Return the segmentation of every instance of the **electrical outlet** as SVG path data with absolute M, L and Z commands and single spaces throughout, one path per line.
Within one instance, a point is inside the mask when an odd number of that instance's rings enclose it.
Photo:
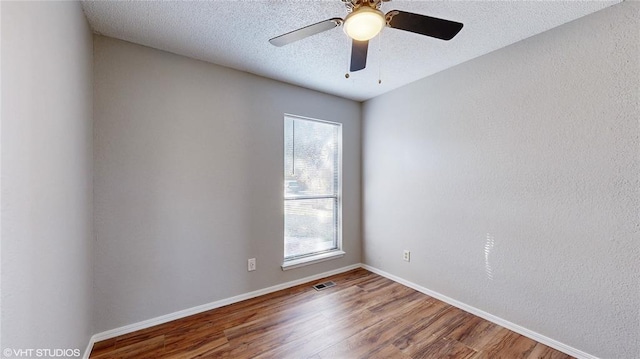
M 404 250 L 403 253 L 403 260 L 407 262 L 410 262 L 410 251 L 408 250 Z
M 255 271 L 256 269 L 256 260 L 255 258 L 251 258 L 249 259 L 248 260 L 248 271 Z

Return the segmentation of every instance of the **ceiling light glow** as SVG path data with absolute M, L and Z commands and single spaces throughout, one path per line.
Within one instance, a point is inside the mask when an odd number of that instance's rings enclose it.
M 359 41 L 366 41 L 376 36 L 383 28 L 386 24 L 385 18 L 382 12 L 376 9 L 367 6 L 363 6 L 351 13 L 345 18 L 344 26 L 344 30 L 347 35 L 353 39 Z

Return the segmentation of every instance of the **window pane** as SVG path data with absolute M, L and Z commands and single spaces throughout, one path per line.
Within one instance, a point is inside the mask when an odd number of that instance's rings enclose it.
M 290 258 L 337 248 L 336 238 L 336 206 L 337 200 L 334 198 L 325 198 L 321 199 L 285 200 L 285 258 Z
M 339 129 L 338 125 L 314 121 L 286 118 L 285 123 L 285 196 L 293 196 L 300 195 L 304 196 L 317 195 L 336 195 L 338 191 L 338 167 L 339 163 L 338 152 L 338 141 Z

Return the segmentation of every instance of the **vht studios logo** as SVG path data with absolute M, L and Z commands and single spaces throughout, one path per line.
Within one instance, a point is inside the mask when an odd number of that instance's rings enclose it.
M 28 357 L 49 358 L 59 358 L 80 357 L 80 349 L 32 349 L 34 348 L 27 349 L 23 349 L 5 348 L 2 352 L 4 357 L 8 358 L 15 357 L 23 357 L 30 358 Z

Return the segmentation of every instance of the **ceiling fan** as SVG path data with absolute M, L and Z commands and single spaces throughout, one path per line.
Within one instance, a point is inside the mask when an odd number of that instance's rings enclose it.
M 332 18 L 287 33 L 270 39 L 269 41 L 272 45 L 280 47 L 339 26 L 344 25 L 344 31 L 352 40 L 352 47 L 350 69 L 351 73 L 365 68 L 366 64 L 369 40 L 376 36 L 385 26 L 414 33 L 449 41 L 464 27 L 462 23 L 396 10 L 389 11 L 385 16 L 380 9 L 381 3 L 391 0 L 341 0 L 346 6 L 348 14 L 344 20 L 340 18 Z

